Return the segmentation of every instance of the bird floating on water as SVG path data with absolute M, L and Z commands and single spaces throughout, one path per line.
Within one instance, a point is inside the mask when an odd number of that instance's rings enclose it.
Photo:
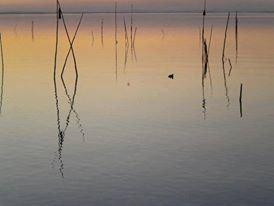
M 175 74 L 174 76 L 174 74 L 171 74 L 167 77 L 170 79 L 174 79 Z

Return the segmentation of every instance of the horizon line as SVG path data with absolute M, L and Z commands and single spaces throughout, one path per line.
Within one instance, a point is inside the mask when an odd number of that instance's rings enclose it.
M 138 14 L 168 14 L 187 13 L 191 13 L 195 14 L 202 13 L 202 11 L 200 10 L 182 10 L 174 11 L 170 10 L 156 11 L 143 11 L 139 10 L 141 11 L 133 11 L 135 12 L 127 11 L 118 11 L 117 14 L 131 14 L 129 13 Z M 273 11 L 267 10 L 269 11 L 257 10 L 210 10 L 206 12 L 209 13 L 226 13 L 230 12 L 231 13 L 235 12 L 242 13 L 274 13 L 274 9 Z M 21 14 L 47 14 L 56 14 L 56 12 L 46 11 L 0 11 L 0 15 L 4 15 Z M 65 11 L 62 13 L 67 14 L 83 14 L 81 13 L 88 14 L 113 14 L 116 12 L 112 11 Z

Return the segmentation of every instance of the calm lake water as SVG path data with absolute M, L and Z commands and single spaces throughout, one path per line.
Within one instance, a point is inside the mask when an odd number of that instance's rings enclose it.
M 64 76 L 65 84 L 63 85 L 60 77 L 62 68 L 69 46 L 65 31 L 60 20 L 60 29 L 56 80 L 57 96 L 54 85 L 55 20 L 54 15 L 0 15 L 0 29 L 2 33 L 5 67 L 3 90 L 3 103 L 0 123 L 0 206 L 61 206 L 87 205 L 106 206 L 118 205 L 169 206 L 225 206 L 229 205 L 254 206 L 269 206 L 274 204 L 274 55 L 274 15 L 266 14 L 239 14 L 238 57 L 236 61 L 235 36 L 235 14 L 231 14 L 227 41 L 226 58 L 230 59 L 232 66 L 231 74 L 228 78 L 229 62 L 225 61 L 226 83 L 225 87 L 221 60 L 227 14 L 212 14 L 206 17 L 206 38 L 209 39 L 211 25 L 213 25 L 213 32 L 209 58 L 212 86 L 208 75 L 206 79 L 203 99 L 201 47 L 199 30 L 203 21 L 200 14 L 135 14 L 133 24 L 137 29 L 134 48 L 125 49 L 123 15 L 118 15 L 118 44 L 115 50 L 114 14 L 91 14 L 85 15 L 74 44 L 74 51 L 77 62 L 79 77 L 76 83 L 73 59 L 70 54 Z M 71 40 L 79 21 L 80 15 L 65 15 Z M 243 84 L 242 119 L 240 115 L 239 96 L 241 83 Z M 103 45 L 101 35 L 101 19 L 104 19 Z M 130 36 L 130 15 L 125 15 Z M 171 74 L 175 74 L 175 80 L 167 78 Z M 71 105 L 74 93 L 74 104 Z

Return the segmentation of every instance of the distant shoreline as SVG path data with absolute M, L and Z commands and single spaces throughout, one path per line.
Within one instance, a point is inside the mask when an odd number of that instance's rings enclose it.
M 203 12 L 201 11 L 135 11 L 132 13 L 137 14 L 185 14 L 183 13 L 198 14 Z M 37 11 L 29 12 L 19 11 L 16 11 L 12 12 L 0 12 L 0 15 L 48 15 L 55 14 L 55 12 L 47 12 Z M 114 14 L 114 12 L 112 11 L 67 11 L 69 12 L 64 12 L 64 14 L 82 14 L 80 13 L 89 14 Z M 269 14 L 273 13 L 274 15 L 274 11 L 238 11 L 236 12 L 241 13 L 256 13 L 261 14 L 265 13 Z M 218 14 L 231 12 L 232 13 L 237 11 L 235 9 L 235 11 L 208 11 L 208 13 Z M 121 11 L 116 13 L 120 14 L 129 14 L 132 12 L 126 11 Z

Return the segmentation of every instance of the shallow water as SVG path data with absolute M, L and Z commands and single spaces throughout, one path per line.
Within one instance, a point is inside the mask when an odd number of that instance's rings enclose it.
M 75 102 L 72 107 L 65 92 L 60 76 L 64 59 L 70 46 L 60 21 L 60 40 L 58 50 L 58 64 L 57 83 L 58 111 L 56 105 L 53 76 L 54 66 L 55 32 L 55 17 L 50 15 L 37 16 L 31 15 L 0 15 L 0 26 L 3 37 L 5 71 L 2 113 L 0 119 L 0 206 L 28 205 L 32 206 L 87 205 L 145 205 L 149 206 L 202 205 L 273 205 L 274 179 L 274 128 L 274 80 L 274 16 L 269 14 L 241 14 L 239 20 L 239 45 L 238 58 L 236 62 L 234 14 L 230 18 L 226 56 L 231 59 L 233 68 L 225 89 L 221 58 L 226 19 L 226 15 L 220 14 L 209 15 L 206 20 L 206 37 L 209 38 L 210 26 L 213 25 L 213 34 L 209 60 L 212 80 L 211 88 L 208 75 L 205 86 L 205 104 L 203 108 L 201 48 L 199 38 L 199 31 L 202 21 L 201 16 L 196 14 L 134 14 L 134 26 L 138 27 L 134 49 L 125 50 L 123 15 L 118 16 L 117 68 L 114 38 L 114 17 L 110 14 L 91 14 L 85 16 L 75 41 L 74 50 L 78 67 L 79 77 L 76 89 Z M 75 88 L 75 75 L 72 56 L 70 55 L 65 76 L 65 84 L 71 99 Z M 66 19 L 72 39 L 79 19 L 79 15 L 69 15 Z M 243 85 L 243 118 L 240 117 L 239 95 L 241 82 Z M 100 30 L 100 20 L 104 18 L 104 36 L 102 45 Z M 60 131 L 67 127 L 63 137 L 59 136 L 57 115 L 59 110 Z M 168 79 L 168 74 L 175 74 L 175 80 Z M 226 61 L 225 70 L 227 74 L 230 66 Z M 130 16 L 126 15 L 126 20 L 129 27 Z M 34 20 L 33 34 L 30 26 Z

